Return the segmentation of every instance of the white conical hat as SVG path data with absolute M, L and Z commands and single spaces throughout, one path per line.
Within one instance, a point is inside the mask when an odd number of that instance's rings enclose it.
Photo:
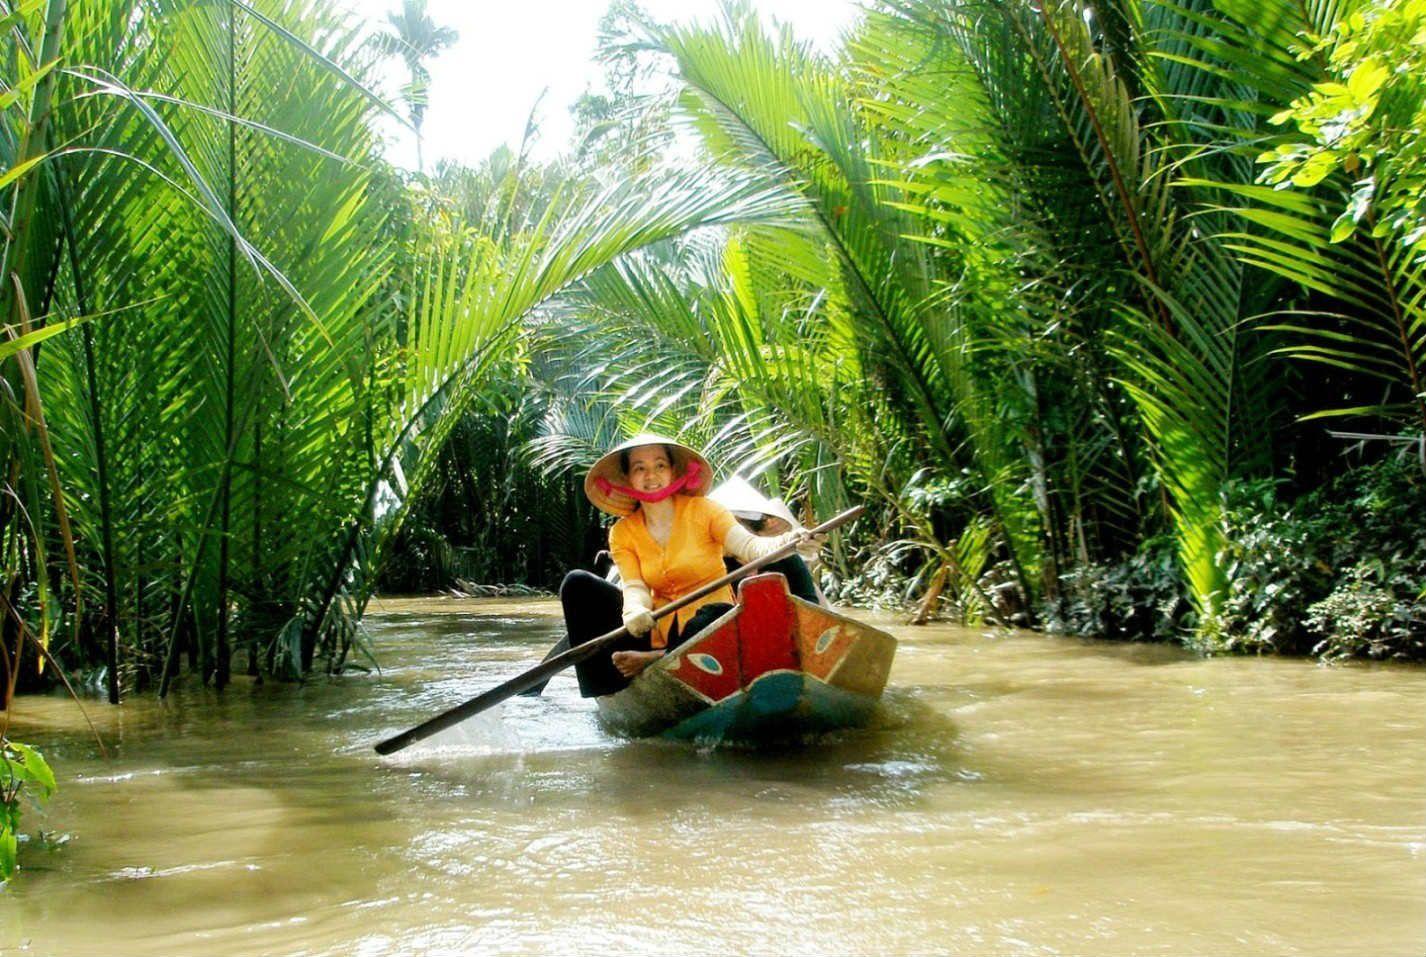
M 776 517 L 785 521 L 795 530 L 803 527 L 782 499 L 769 499 L 742 477 L 734 475 L 718 485 L 708 495 L 709 499 L 718 503 L 740 518 L 758 519 L 768 516 Z

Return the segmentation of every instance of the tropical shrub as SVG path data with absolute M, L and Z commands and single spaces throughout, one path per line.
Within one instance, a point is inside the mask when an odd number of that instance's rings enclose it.
M 1426 660 L 1426 603 L 1419 589 L 1421 577 L 1401 568 L 1392 568 L 1380 560 L 1360 562 L 1347 570 L 1328 597 L 1310 606 L 1305 622 L 1308 629 L 1324 636 L 1313 648 L 1313 653 L 1328 659 L 1362 658 Z
M 1117 640 L 1183 642 L 1191 638 L 1198 617 L 1182 579 L 1172 539 L 1161 537 L 1146 541 L 1138 551 L 1120 562 L 1079 565 L 1064 575 L 1059 596 L 1043 605 L 1040 613 L 1044 628 L 1061 633 Z
M 1426 651 L 1426 541 L 1420 533 L 1420 516 L 1426 513 L 1426 479 L 1415 461 L 1395 458 L 1347 471 L 1332 482 L 1290 500 L 1280 487 L 1265 482 L 1232 488 L 1226 513 L 1228 547 L 1222 557 L 1229 583 L 1220 613 L 1207 625 L 1218 646 L 1228 651 L 1310 653 L 1326 657 L 1421 658 Z
M 57 786 L 53 772 L 39 751 L 30 746 L 0 735 L 0 885 L 9 880 L 17 868 L 20 823 L 23 807 L 26 801 L 37 809 L 55 793 Z
M 1227 569 L 1229 584 L 1221 613 L 1210 622 L 1210 631 L 1216 638 L 1216 646 L 1225 651 L 1277 651 L 1305 654 L 1313 644 L 1304 624 L 1307 607 L 1329 589 L 1333 574 L 1319 548 L 1331 533 L 1322 516 L 1287 509 L 1279 503 L 1277 482 L 1247 483 L 1229 490 L 1226 525 L 1230 530 L 1230 544 L 1220 556 Z

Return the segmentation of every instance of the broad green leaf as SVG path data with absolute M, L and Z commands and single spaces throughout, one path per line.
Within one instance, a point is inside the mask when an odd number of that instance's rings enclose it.
M 12 878 L 16 870 L 17 858 L 17 836 L 8 821 L 0 821 L 0 884 Z
M 1373 99 L 1376 93 L 1390 74 L 1389 69 L 1370 60 L 1356 66 L 1348 80 L 1347 87 L 1352 97 L 1360 103 L 1365 103 Z
M 1320 182 L 1334 171 L 1336 164 L 1336 156 L 1332 151 L 1323 150 L 1312 154 L 1291 177 L 1292 185 L 1299 187 L 1311 187 Z
M 1351 210 L 1347 210 L 1338 216 L 1332 226 L 1329 241 L 1333 243 L 1340 243 L 1353 234 L 1356 227 L 1356 221 Z
M 14 741 L 9 741 L 8 746 L 19 755 L 31 780 L 41 788 L 43 798 L 49 798 L 57 789 L 56 780 L 52 770 L 38 750 L 29 745 Z

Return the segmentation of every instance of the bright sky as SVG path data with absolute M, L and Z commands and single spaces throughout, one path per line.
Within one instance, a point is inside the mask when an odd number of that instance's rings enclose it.
M 574 125 L 568 109 L 588 87 L 601 87 L 602 68 L 593 61 L 599 21 L 609 6 L 607 0 L 428 0 L 428 13 L 437 24 L 456 28 L 461 39 L 429 64 L 432 79 L 423 131 L 424 164 L 429 172 L 440 158 L 474 165 L 502 143 L 517 147 L 537 99 L 541 135 L 533 151 L 537 157 L 551 157 L 569 145 Z M 835 46 L 840 33 L 854 21 L 858 8 L 854 0 L 753 0 L 762 17 L 791 25 L 797 34 L 828 50 Z M 720 0 L 642 0 L 641 5 L 658 21 L 711 21 L 720 14 Z M 413 169 L 416 165 L 415 137 L 394 122 L 384 126 L 389 142 L 387 157 L 391 162 Z M 375 29 L 384 24 L 386 14 L 400 9 L 401 0 L 343 0 Z M 384 92 L 391 103 L 406 74 L 393 60 Z

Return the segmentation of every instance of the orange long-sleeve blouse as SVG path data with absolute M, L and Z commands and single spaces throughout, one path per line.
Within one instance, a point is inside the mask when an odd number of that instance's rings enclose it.
M 614 523 L 609 532 L 609 549 L 624 581 L 643 581 L 651 591 L 655 610 L 724 575 L 724 541 L 736 520 L 726 509 L 702 496 L 674 495 L 675 514 L 668 546 L 660 546 L 649 532 L 640 509 Z M 732 586 L 725 586 L 656 623 L 650 638 L 652 648 L 666 647 L 673 620 L 677 619 L 681 633 L 698 608 L 713 602 L 734 602 Z

